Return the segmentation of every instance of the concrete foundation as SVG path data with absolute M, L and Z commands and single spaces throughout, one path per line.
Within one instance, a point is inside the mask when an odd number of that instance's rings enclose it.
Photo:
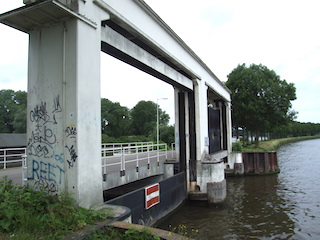
M 226 196 L 226 181 L 225 179 L 221 182 L 211 182 L 207 183 L 207 189 L 208 203 L 212 204 L 216 204 L 221 203 L 225 200 Z
M 242 163 L 234 163 L 234 175 L 243 175 L 244 173 L 244 164 Z
M 224 166 L 223 161 L 214 162 L 212 161 L 208 161 L 206 162 L 198 162 L 197 167 L 197 183 L 199 187 L 199 191 L 203 193 L 207 193 L 207 183 L 214 182 L 221 182 L 225 179 L 224 172 Z

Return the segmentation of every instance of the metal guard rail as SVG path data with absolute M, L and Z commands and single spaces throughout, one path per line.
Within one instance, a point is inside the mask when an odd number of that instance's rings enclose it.
M 151 142 L 138 142 L 136 143 L 128 143 L 102 144 L 102 170 L 103 174 L 107 174 L 107 167 L 118 165 L 120 165 L 120 175 L 124 176 L 126 167 L 126 163 L 136 162 L 136 167 L 138 171 L 140 161 L 144 160 L 148 160 L 148 169 L 152 158 L 157 158 L 157 162 L 159 166 L 160 157 L 165 156 L 167 160 L 167 144 L 154 144 Z M 8 164 L 21 163 L 22 167 L 22 180 L 23 184 L 27 179 L 26 178 L 27 167 L 26 158 L 26 148 L 11 148 L 7 149 L 0 149 L 0 166 L 3 165 L 3 169 L 6 169 Z M 115 161 L 118 157 L 118 161 L 111 163 L 107 161 L 112 158 Z M 119 147 L 109 147 L 112 146 L 118 146 Z M 144 153 L 147 156 L 143 156 Z
M 127 147 L 107 148 L 102 149 L 102 172 L 104 176 L 107 174 L 107 168 L 113 166 L 120 165 L 120 176 L 125 176 L 126 164 L 129 163 L 135 162 L 137 171 L 138 171 L 139 167 L 139 162 L 147 159 L 148 170 L 150 166 L 150 162 L 152 158 L 157 158 L 157 163 L 159 167 L 160 157 L 164 156 L 167 158 L 167 144 L 149 144 L 147 145 L 143 145 Z M 108 162 L 112 159 L 112 160 L 116 162 Z
M 6 149 L 0 149 L 0 164 L 3 165 L 3 169 L 6 169 L 8 164 L 21 163 L 22 163 L 26 155 L 26 148 L 8 148 Z

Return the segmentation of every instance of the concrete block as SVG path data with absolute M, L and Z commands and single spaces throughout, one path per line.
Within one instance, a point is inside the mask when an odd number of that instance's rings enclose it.
M 221 181 L 223 182 L 211 182 L 207 183 L 207 189 L 208 203 L 213 204 L 221 203 L 225 200 L 226 196 L 226 180 Z
M 244 164 L 242 163 L 234 163 L 234 174 L 237 175 L 243 175 L 244 173 Z

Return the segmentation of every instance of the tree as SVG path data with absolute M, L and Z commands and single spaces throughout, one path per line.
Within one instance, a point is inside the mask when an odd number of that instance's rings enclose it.
M 14 133 L 26 133 L 26 128 L 27 118 L 26 120 L 27 112 L 27 92 L 22 91 L 18 91 L 16 92 L 15 93 L 15 101 L 16 107 L 15 105 L 13 124 L 14 129 Z
M 225 85 L 232 91 L 231 100 L 232 98 L 233 120 L 234 127 L 241 127 L 244 129 L 255 132 L 255 142 L 257 147 L 259 143 L 259 136 L 261 131 L 269 131 L 276 126 L 285 125 L 295 117 L 296 113 L 291 108 L 291 101 L 296 99 L 296 90 L 294 84 L 285 82 L 287 80 L 280 80 L 280 78 L 273 70 L 269 70 L 266 66 L 253 64 L 248 67 L 243 64 L 237 66 L 228 76 L 228 80 Z
M 140 101 L 135 105 L 131 111 L 132 121 L 132 128 L 133 134 L 138 135 L 144 135 L 146 136 L 152 134 L 156 127 L 157 117 L 157 104 L 151 101 Z M 160 126 L 164 125 L 164 126 L 168 125 L 169 120 L 170 118 L 168 114 L 167 115 L 165 111 L 162 111 L 159 107 L 159 124 Z
M 26 132 L 26 117 L 27 97 L 27 93 L 23 91 L 18 91 L 16 92 L 12 90 L 1 90 L 0 93 L 0 133 L 9 133 L 18 132 L 22 133 Z
M 102 129 L 102 133 L 108 134 L 111 137 L 117 138 L 121 136 L 128 135 L 129 133 L 130 122 L 131 122 L 130 118 L 129 109 L 126 107 L 121 106 L 119 102 L 113 102 L 107 99 L 103 98 L 101 100 L 101 113 Z
M 161 126 L 159 131 L 160 133 L 160 137 L 161 141 L 165 142 L 168 146 L 170 146 L 172 145 L 170 144 L 175 142 L 174 132 L 175 132 L 174 126 Z

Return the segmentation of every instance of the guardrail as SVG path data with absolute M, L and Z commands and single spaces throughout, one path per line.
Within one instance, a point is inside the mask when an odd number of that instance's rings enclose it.
M 19 164 L 24 165 L 22 164 L 25 158 L 26 154 L 26 148 L 8 148 L 6 149 L 0 149 L 0 168 L 6 169 L 8 165 L 13 165 L 18 163 Z
M 154 143 L 152 142 L 131 142 L 129 143 L 103 143 L 102 145 L 102 149 L 107 148 L 117 148 L 136 146 L 148 145 L 152 145 Z
M 134 163 L 137 170 L 141 164 L 141 161 L 146 161 L 149 169 L 151 159 L 156 159 L 159 167 L 160 157 L 164 156 L 167 160 L 167 144 L 154 144 L 151 142 L 137 142 L 135 143 L 118 143 L 102 144 L 101 154 L 102 156 L 102 172 L 104 175 L 107 174 L 107 167 L 117 166 L 120 172 L 120 176 L 125 176 L 126 164 Z M 5 170 L 9 164 L 21 163 L 22 167 L 22 180 L 26 181 L 25 177 L 27 169 L 26 158 L 26 148 L 12 148 L 8 149 L 0 149 L 0 168 L 2 165 Z
M 117 147 L 113 148 L 111 147 L 102 149 L 102 172 L 104 176 L 106 176 L 108 167 L 117 166 L 120 171 L 120 175 L 121 177 L 125 175 L 126 165 L 130 163 L 135 163 L 136 168 L 137 172 L 141 164 L 141 161 L 147 161 L 148 169 L 150 166 L 150 162 L 152 158 L 156 158 L 159 166 L 160 157 L 164 156 L 167 158 L 167 144 L 148 144 L 146 145 L 133 146 L 123 147 Z

